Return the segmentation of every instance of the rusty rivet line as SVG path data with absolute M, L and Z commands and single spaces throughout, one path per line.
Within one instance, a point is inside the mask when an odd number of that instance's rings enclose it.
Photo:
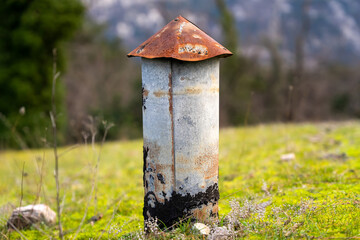
M 172 147 L 172 151 L 173 173 L 174 174 L 173 177 L 174 189 L 176 189 L 176 169 L 175 154 L 175 150 L 174 133 L 175 135 L 174 128 L 174 117 L 173 112 L 174 108 L 173 103 L 173 89 L 172 85 L 173 80 L 172 78 L 173 66 L 172 61 L 170 61 L 170 65 L 169 82 L 169 92 L 168 96 L 169 100 L 169 109 L 171 120 L 171 135 Z

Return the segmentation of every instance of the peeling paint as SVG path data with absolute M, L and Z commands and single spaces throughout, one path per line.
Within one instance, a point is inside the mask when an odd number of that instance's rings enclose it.
M 142 106 L 145 112 L 146 108 L 146 101 L 148 97 L 149 91 L 145 89 L 144 85 L 142 88 Z
M 135 52 L 138 54 L 140 54 L 144 49 L 147 45 L 149 43 L 144 43 L 144 44 L 139 46 L 138 50 Z
M 208 53 L 207 47 L 206 47 L 203 45 L 195 45 L 188 43 L 189 44 L 179 45 L 178 49 L 178 53 L 182 54 L 185 53 L 189 53 L 201 55 L 207 55 Z
M 157 176 L 158 180 L 163 184 L 165 184 L 165 180 L 163 175 L 160 173 L 158 173 Z
M 181 35 L 183 28 L 186 23 L 187 22 L 183 22 L 180 24 L 179 31 L 180 36 Z

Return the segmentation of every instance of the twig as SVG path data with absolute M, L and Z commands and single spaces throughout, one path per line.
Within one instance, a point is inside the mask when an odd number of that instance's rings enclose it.
M 10 239 L 2 232 L 1 231 L 1 235 L 7 239 Z
M 24 172 L 25 162 L 23 162 L 23 166 L 22 171 L 21 175 L 22 173 L 21 180 L 21 189 L 20 202 L 19 207 L 23 206 L 22 205 L 23 195 L 23 182 Z
M 66 196 L 66 193 L 64 193 L 62 201 L 60 207 L 60 212 L 61 214 L 64 208 Z
M 20 135 L 12 125 L 7 119 L 5 115 L 3 115 L 0 111 L 0 119 L 9 130 L 11 130 L 12 133 L 15 140 L 18 144 L 22 150 L 24 150 L 28 149 L 28 147 L 21 137 Z
M 45 235 L 50 239 L 52 239 L 52 235 L 47 234 L 47 233 L 40 228 L 35 224 L 30 225 L 40 232 Z M 19 229 L 15 227 L 15 226 L 11 221 L 7 221 L 8 224 L 11 225 L 12 228 L 20 234 L 20 233 Z M 26 221 L 31 222 L 31 219 L 30 219 L 26 216 L 20 213 L 20 216 L 26 220 Z M 26 239 L 25 235 L 24 238 Z
M 10 224 L 13 229 L 23 238 L 27 240 L 27 239 L 14 225 L 9 221 L 8 220 L 8 224 Z
M 286 119 L 289 123 L 290 122 L 292 121 L 294 117 L 293 114 L 294 116 L 293 105 L 293 95 L 294 87 L 291 85 L 290 84 L 288 91 L 288 106 Z
M 44 150 L 41 163 L 41 167 L 39 168 L 37 161 L 36 162 L 38 170 L 38 171 L 40 175 L 38 190 L 36 196 L 36 198 L 34 203 L 35 205 L 38 201 L 39 200 L 42 188 L 43 180 L 43 172 L 45 157 L 45 152 Z
M 75 144 L 77 145 L 74 145 L 68 148 L 58 155 L 59 159 L 61 157 L 72 150 L 77 148 L 78 146 L 79 148 L 79 144 Z
M 123 195 L 114 201 L 114 203 L 109 206 L 106 211 L 113 205 L 116 205 L 114 204 L 118 203 L 118 205 L 114 210 L 111 218 L 107 224 L 105 228 L 107 230 L 110 226 L 110 225 L 113 220 L 115 216 L 115 214 L 119 208 L 119 203 L 125 195 L 125 194 Z M 102 231 L 102 232 L 98 238 L 97 238 L 98 240 L 102 238 L 102 237 L 105 232 L 106 231 Z
M 95 214 L 97 214 L 97 181 L 97 174 L 100 161 L 100 159 L 101 151 L 99 151 L 97 162 L 95 168 L 95 178 L 94 182 L 95 186 L 95 194 L 94 198 L 95 202 Z M 101 144 L 100 149 L 102 149 L 103 145 L 105 142 L 107 134 L 109 129 L 115 125 L 113 123 L 109 123 L 108 125 L 107 121 L 103 121 L 103 123 L 105 130 L 102 140 Z
M 81 228 L 85 221 L 88 211 L 89 206 L 96 187 L 96 183 L 98 168 L 100 162 L 101 152 L 103 146 L 109 129 L 114 126 L 111 122 L 108 126 L 105 121 L 104 126 L 105 124 L 105 130 L 100 147 L 98 155 L 97 162 L 95 166 L 92 184 L 92 186 L 85 210 L 83 217 L 77 230 L 73 239 L 76 239 L 77 236 L 81 229 Z M 92 145 L 94 146 L 96 131 L 92 131 Z M 91 120 L 92 120 L 92 118 L 88 118 Z M 95 192 L 95 196 L 96 198 L 96 194 Z
M 248 124 L 248 120 L 250 116 L 251 109 L 254 93 L 255 92 L 251 92 L 250 99 L 250 100 L 248 104 L 245 117 L 244 122 L 244 126 L 247 126 Z
M 193 215 L 189 215 L 189 216 L 183 218 L 176 222 L 172 225 L 168 227 L 165 226 L 165 225 L 164 223 L 165 228 L 164 227 L 163 231 L 167 231 L 178 225 L 179 225 L 186 220 L 187 220 L 194 217 Z M 159 222 L 163 223 L 162 221 Z
M 59 237 L 61 239 L 63 239 L 63 232 L 61 222 L 60 200 L 60 196 L 59 173 L 58 161 L 57 146 L 57 137 L 56 116 L 55 94 L 56 80 L 60 74 L 59 72 L 56 72 L 56 58 L 57 56 L 56 49 L 53 49 L 53 71 L 52 92 L 52 99 L 51 103 L 52 107 L 52 111 L 50 112 L 50 116 L 52 125 L 53 133 L 53 145 L 55 161 L 55 172 L 56 190 L 57 212 L 58 217 Z
M 95 141 L 97 133 L 96 123 L 96 119 L 94 120 L 95 119 L 91 116 L 88 116 L 89 122 L 84 122 L 84 125 L 88 128 L 91 133 L 91 138 L 92 148 L 94 152 L 95 150 Z M 85 144 L 87 144 L 87 140 L 88 136 L 85 131 L 83 135 L 83 136 L 85 140 Z

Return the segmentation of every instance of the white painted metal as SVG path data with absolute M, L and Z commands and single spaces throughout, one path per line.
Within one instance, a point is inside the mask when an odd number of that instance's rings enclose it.
M 154 208 L 159 204 L 170 202 L 172 197 L 176 195 L 195 197 L 200 193 L 204 193 L 210 189 L 215 189 L 218 197 L 218 191 L 217 187 L 218 177 L 219 108 L 219 58 L 214 58 L 197 62 L 186 62 L 173 59 L 146 59 L 142 58 L 143 100 L 143 126 L 144 148 L 144 169 L 145 203 L 144 209 Z M 217 214 L 217 200 L 210 201 L 201 205 L 197 205 L 195 209 L 186 210 L 206 218 L 211 215 Z M 153 217 L 148 210 L 143 216 Z

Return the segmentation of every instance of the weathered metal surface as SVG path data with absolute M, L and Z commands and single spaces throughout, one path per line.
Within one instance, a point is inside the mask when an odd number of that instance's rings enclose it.
M 156 217 L 168 227 L 180 219 L 191 215 L 201 221 L 208 221 L 213 217 L 217 217 L 219 193 L 218 188 L 218 166 L 219 114 L 219 59 L 215 58 L 197 62 L 187 62 L 170 59 L 155 59 L 151 60 L 143 58 L 142 67 L 143 93 L 143 126 L 144 148 L 144 186 L 145 190 L 144 209 L 144 218 Z
M 215 57 L 227 57 L 232 55 L 232 53 L 209 36 L 192 23 L 181 16 L 178 16 L 158 32 L 128 54 L 128 57 L 132 57 L 136 56 L 150 59 L 155 58 L 171 58 L 186 61 L 200 61 Z

